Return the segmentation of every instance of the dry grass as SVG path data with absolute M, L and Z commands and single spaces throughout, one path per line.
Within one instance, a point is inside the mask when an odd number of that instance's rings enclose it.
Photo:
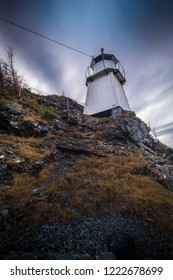
M 47 123 L 47 121 L 42 119 L 37 113 L 33 112 L 32 113 L 32 114 L 24 116 L 22 120 L 28 123 L 38 122 L 44 125 L 48 124 Z M 28 113 L 28 111 L 24 110 L 23 111 L 24 113 Z
M 6 205 L 10 205 L 11 211 L 13 213 L 12 218 L 13 216 L 13 221 L 17 226 L 17 222 L 21 220 L 21 217 L 25 217 L 25 221 L 23 223 L 29 226 L 37 227 L 39 225 L 43 222 L 47 221 L 51 221 L 53 217 L 53 213 L 55 213 L 55 209 L 51 202 L 49 197 L 47 200 L 47 196 L 45 192 L 44 184 L 48 174 L 50 177 L 50 172 L 55 168 L 53 164 L 49 164 L 51 165 L 44 169 L 47 169 L 47 171 L 42 170 L 41 175 L 39 179 L 35 177 L 32 173 L 25 173 L 21 174 L 15 173 L 13 175 L 13 181 L 11 186 L 7 189 L 0 189 L 0 195 L 1 199 L 0 206 Z M 36 190 L 36 192 L 33 191 Z
M 21 137 L 13 135 L 0 134 L 0 144 L 9 144 L 9 145 L 13 144 L 17 144 L 22 145 L 29 144 L 33 145 L 37 144 L 41 144 L 41 138 L 27 137 Z
M 25 216 L 25 213 L 28 217 L 29 211 L 27 214 L 28 208 L 27 206 L 32 197 L 32 189 L 33 189 L 37 186 L 37 182 L 35 178 L 30 174 L 26 173 L 28 174 L 14 174 L 13 184 L 7 189 L 0 189 L 1 205 L 1 206 L 6 205 L 10 205 L 11 211 L 13 215 L 13 217 L 15 217 L 14 221 L 20 219 L 20 216 L 24 214 Z
M 24 144 L 26 145 L 19 145 L 18 148 L 18 156 L 21 158 L 25 158 L 30 163 L 28 164 L 33 164 L 38 161 L 44 159 L 46 157 L 50 156 L 50 151 L 49 151 L 44 148 L 35 148 L 30 145 Z
M 125 214 L 131 214 L 148 219 L 153 219 L 158 227 L 168 231 L 173 231 L 173 221 L 172 217 L 173 211 L 173 193 L 164 188 L 151 177 L 135 174 L 134 171 L 138 166 L 143 167 L 147 164 L 140 154 L 137 153 L 128 157 L 124 156 L 110 157 L 104 159 L 96 158 L 87 158 L 74 166 L 72 171 L 68 173 L 66 178 L 62 178 L 61 182 L 52 187 L 49 191 L 49 195 L 51 194 L 55 204 L 56 204 L 56 198 L 55 193 L 59 196 L 58 192 L 63 191 L 63 200 L 68 206 L 68 210 L 72 209 L 74 214 L 74 208 L 76 217 L 93 216 L 109 213 L 117 210 Z
M 79 162 L 73 165 L 65 177 L 57 177 L 55 181 L 51 180 L 52 176 L 57 173 L 60 166 L 57 164 L 51 164 L 41 170 L 39 178 L 36 179 L 32 174 L 14 174 L 14 179 L 11 188 L 0 192 L 3 203 L 10 202 L 15 216 L 18 220 L 22 214 L 27 217 L 25 223 L 33 227 L 42 223 L 51 221 L 56 218 L 61 222 L 68 222 L 74 219 L 80 219 L 86 217 L 95 217 L 101 215 L 106 215 L 117 211 L 126 214 L 132 214 L 147 219 L 153 219 L 155 224 L 160 228 L 166 231 L 173 233 L 173 193 L 167 190 L 158 183 L 151 177 L 134 173 L 136 169 L 146 167 L 147 164 L 140 152 L 129 153 L 129 156 L 113 156 L 104 158 L 92 157 L 85 157 Z M 33 192 L 34 188 L 38 189 L 34 195 Z
M 28 137 L 19 137 L 14 135 L 10 135 L 0 134 L 0 144 L 3 144 L 4 149 L 5 149 L 8 155 L 8 149 L 14 146 L 15 147 L 14 152 L 15 152 L 15 156 L 20 158 L 22 159 L 26 159 L 29 164 L 33 165 L 36 161 L 44 159 L 46 157 L 50 156 L 51 153 L 52 152 L 42 145 L 42 140 L 44 140 L 40 138 Z M 15 163 L 15 158 L 11 160 L 11 157 L 8 157 L 6 163 L 11 165 Z

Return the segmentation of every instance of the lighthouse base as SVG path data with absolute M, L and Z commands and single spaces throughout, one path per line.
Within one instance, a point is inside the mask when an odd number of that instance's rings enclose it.
M 120 106 L 118 106 L 113 108 L 112 108 L 108 110 L 102 111 L 95 114 L 92 114 L 92 116 L 99 117 L 105 117 L 118 115 L 122 114 L 125 110 Z

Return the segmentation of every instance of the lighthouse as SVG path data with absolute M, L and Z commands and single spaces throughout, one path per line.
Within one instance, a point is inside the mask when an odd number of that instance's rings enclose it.
M 120 114 L 124 110 L 130 111 L 130 107 L 126 96 L 123 87 L 126 81 L 124 68 L 122 66 L 119 60 L 112 54 L 108 54 L 104 53 L 103 47 L 101 50 L 101 54 L 95 57 L 93 57 L 90 65 L 87 69 L 86 74 L 86 81 L 87 91 L 84 110 L 84 114 L 86 114 L 101 117 Z

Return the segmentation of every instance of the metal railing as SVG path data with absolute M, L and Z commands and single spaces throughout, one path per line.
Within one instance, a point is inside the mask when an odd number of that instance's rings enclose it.
M 119 63 L 121 62 L 117 60 L 117 63 L 114 65 L 116 66 L 111 68 L 118 70 L 124 78 L 126 80 L 125 70 L 124 69 L 121 63 Z M 85 75 L 86 79 L 94 74 L 93 70 L 90 66 L 88 67 L 87 68 Z M 101 72 L 103 70 L 102 68 Z

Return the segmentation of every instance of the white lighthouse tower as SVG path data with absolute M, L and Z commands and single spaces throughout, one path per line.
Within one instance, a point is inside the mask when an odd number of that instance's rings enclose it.
M 120 113 L 124 110 L 130 111 L 130 107 L 126 96 L 124 91 L 123 86 L 126 81 L 125 72 L 121 64 L 116 57 L 112 54 L 105 54 L 103 47 L 101 50 L 101 54 L 93 58 L 92 57 L 91 65 L 87 68 L 86 77 L 87 93 L 85 102 L 84 113 L 85 114 L 97 116 L 104 116 L 115 115 Z

